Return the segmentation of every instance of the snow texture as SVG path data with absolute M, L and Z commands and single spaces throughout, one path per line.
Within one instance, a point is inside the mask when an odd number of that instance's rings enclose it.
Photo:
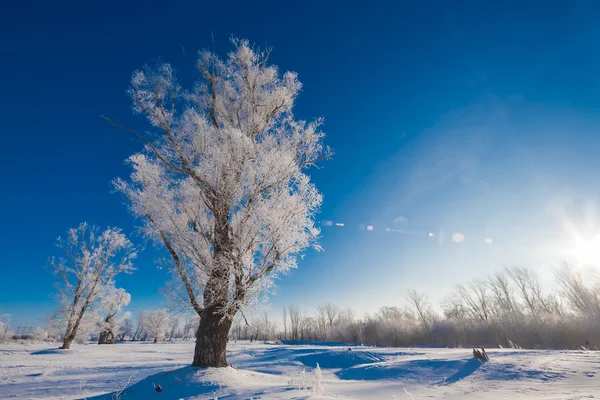
M 597 375 L 600 371 L 599 353 L 591 351 L 562 351 L 497 349 L 488 351 L 491 361 L 484 363 L 471 357 L 470 349 L 410 349 L 358 347 L 342 350 L 337 346 L 256 344 L 247 342 L 230 343 L 227 350 L 231 367 L 202 369 L 189 367 L 194 342 L 171 343 L 127 343 L 110 346 L 76 345 L 70 350 L 58 350 L 47 344 L 8 343 L 0 346 L 0 398 L 37 399 L 62 398 L 66 399 L 113 400 L 119 390 L 121 399 L 214 399 L 218 398 L 253 399 L 314 399 L 337 398 L 360 399 L 410 399 L 433 398 L 470 399 L 529 398 L 546 399 L 572 399 L 597 398 L 600 394 Z M 158 384 L 163 389 L 160 393 L 154 389 Z

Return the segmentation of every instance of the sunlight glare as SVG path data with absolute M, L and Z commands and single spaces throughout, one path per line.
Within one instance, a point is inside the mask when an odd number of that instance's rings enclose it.
M 579 234 L 574 237 L 574 245 L 572 249 L 566 252 L 576 260 L 579 265 L 591 265 L 595 266 L 600 265 L 600 235 L 595 236 L 591 239 L 582 238 Z

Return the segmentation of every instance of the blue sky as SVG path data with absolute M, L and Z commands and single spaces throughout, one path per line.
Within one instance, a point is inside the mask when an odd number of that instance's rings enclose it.
M 123 124 L 144 130 L 144 120 L 133 115 L 125 92 L 132 70 L 159 59 L 173 63 L 182 82 L 193 82 L 195 72 L 189 57 L 215 40 L 216 52 L 226 53 L 230 34 L 274 47 L 271 60 L 283 70 L 296 70 L 304 87 L 295 109 L 299 118 L 325 117 L 327 142 L 336 151 L 335 157 L 310 174 L 325 197 L 319 219 L 345 223 L 345 227 L 323 226 L 323 253 L 309 252 L 293 275 L 283 278 L 271 303 L 277 315 L 282 304 L 297 303 L 307 310 L 327 300 L 366 313 L 380 306 L 402 304 L 407 287 L 417 287 L 436 301 L 457 283 L 516 263 L 530 265 L 547 276 L 573 240 L 565 226 L 569 220 L 584 235 L 595 235 L 595 206 L 600 194 L 600 33 L 597 28 L 600 6 L 597 2 L 519 1 L 497 2 L 369 2 L 368 7 L 358 2 L 176 2 L 27 3 L 7 2 L 1 6 L 0 41 L 0 109 L 2 141 L 0 215 L 0 313 L 12 313 L 17 323 L 38 324 L 52 309 L 53 276 L 45 267 L 48 257 L 56 254 L 54 239 L 83 220 L 100 226 L 119 225 L 141 244 L 122 198 L 112 192 L 110 180 L 130 173 L 122 161 L 142 146 L 134 137 L 108 126 L 98 115 L 104 114 Z M 133 296 L 132 309 L 155 307 L 163 300 L 158 291 L 166 275 L 153 261 L 161 253 L 149 243 L 137 263 L 137 273 L 117 279 Z M 463 234 L 464 242 L 453 242 L 452 233 Z

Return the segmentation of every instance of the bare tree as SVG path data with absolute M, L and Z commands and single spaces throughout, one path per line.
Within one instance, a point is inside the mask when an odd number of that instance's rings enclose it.
M 375 318 L 380 322 L 381 327 L 379 330 L 385 345 L 397 346 L 400 345 L 401 339 L 403 336 L 407 336 L 406 332 L 408 327 L 410 330 L 408 314 L 410 314 L 407 310 L 403 310 L 397 307 L 382 306 L 378 311 Z
M 467 312 L 473 320 L 478 320 L 484 323 L 488 323 L 491 313 L 491 305 L 489 300 L 488 287 L 484 281 L 476 279 L 473 279 L 465 285 L 459 283 L 456 287 L 456 295 L 462 302 Z
M 581 273 L 574 268 L 574 266 L 568 263 L 563 263 L 560 269 L 556 273 L 556 279 L 564 297 L 568 303 L 571 309 L 581 315 L 589 315 L 600 316 L 600 304 L 599 291 L 591 289 L 584 283 Z
M 541 312 L 551 314 L 552 312 L 552 306 L 548 304 L 547 299 L 543 296 L 538 277 L 532 270 L 521 266 L 506 267 L 505 270 L 515 284 L 530 315 L 537 318 Z
M 77 335 L 82 321 L 87 312 L 99 301 L 106 287 L 113 283 L 114 277 L 120 273 L 129 273 L 133 271 L 132 261 L 136 256 L 136 252 L 132 244 L 118 228 L 108 228 L 100 234 L 96 227 L 92 227 L 85 223 L 81 223 L 77 228 L 70 229 L 67 238 L 59 237 L 57 245 L 64 253 L 65 258 L 51 259 L 50 264 L 54 272 L 60 279 L 58 286 L 60 306 L 60 314 L 64 316 L 66 325 L 63 342 L 61 349 L 69 349 L 72 342 Z
M 269 52 L 258 51 L 242 40 L 233 40 L 234 49 L 224 61 L 209 51 L 200 53 L 197 64 L 202 80 L 191 92 L 183 90 L 175 80 L 172 67 L 167 64 L 134 73 L 130 91 L 136 111 L 146 116 L 159 137 L 154 141 L 126 127 L 145 142 L 145 151 L 129 157 L 134 170 L 130 183 L 118 180 L 115 185 L 131 200 L 133 213 L 144 220 L 146 234 L 165 246 L 171 257 L 173 267 L 182 283 L 191 305 L 201 318 L 192 365 L 204 367 L 227 367 L 226 344 L 233 317 L 242 306 L 253 304 L 271 288 L 276 275 L 296 267 L 297 256 L 310 247 L 316 247 L 319 232 L 314 223 L 314 216 L 323 199 L 304 170 L 329 157 L 330 151 L 322 145 L 323 133 L 319 130 L 320 120 L 310 123 L 296 120 L 292 112 L 293 104 L 301 86 L 294 73 L 279 74 L 276 67 L 267 65 Z
M 190 338 L 191 337 L 195 337 L 199 324 L 199 317 L 196 315 L 187 314 L 185 319 L 184 326 L 183 339 L 186 340 Z
M 283 308 L 283 316 L 284 334 L 284 340 L 287 340 L 287 310 L 285 306 Z
M 262 317 L 255 321 L 253 325 L 255 327 L 256 331 L 255 331 L 257 339 L 269 340 L 275 336 L 276 327 L 272 320 L 271 322 L 268 317 L 268 313 L 264 312 Z
M 407 299 L 411 307 L 413 308 L 421 325 L 423 330 L 426 332 L 430 331 L 432 325 L 435 319 L 433 311 L 426 295 L 420 292 L 415 289 L 408 289 Z
M 455 293 L 451 293 L 443 298 L 441 303 L 444 315 L 447 320 L 458 321 L 464 320 L 468 319 L 467 311 L 465 306 L 461 298 Z
M 324 305 L 318 305 L 317 308 L 317 314 L 315 319 L 317 330 L 317 338 L 320 340 L 326 340 L 327 334 L 327 318 L 326 309 Z
M 300 340 L 317 340 L 318 338 L 319 327 L 316 319 L 312 317 L 301 317 L 300 324 Z
M 501 272 L 497 272 L 488 278 L 488 285 L 492 293 L 495 304 L 494 308 L 499 314 L 504 315 L 513 316 L 519 311 L 519 307 L 514 295 L 513 290 L 511 289 L 509 281 L 505 274 Z
M 233 339 L 234 337 L 236 340 L 240 340 L 242 335 L 242 317 L 239 312 L 234 318 L 231 333 L 230 333 Z
M 301 317 L 300 311 L 298 306 L 290 305 L 288 308 L 290 319 L 292 335 L 292 340 L 298 340 L 299 338 L 299 328 Z
M 179 327 L 179 319 L 176 317 L 174 316 L 170 318 L 169 323 L 169 340 L 172 340 L 173 338 L 176 334 Z
M 139 310 L 136 320 L 136 327 L 133 335 L 131 338 L 132 341 L 140 340 L 141 337 L 144 331 L 144 322 L 145 316 L 147 313 L 145 311 L 141 310 L 140 312 Z
M 336 305 L 329 303 L 327 303 L 323 305 L 323 306 L 325 310 L 325 314 L 327 319 L 329 330 L 333 329 L 340 311 L 338 307 Z

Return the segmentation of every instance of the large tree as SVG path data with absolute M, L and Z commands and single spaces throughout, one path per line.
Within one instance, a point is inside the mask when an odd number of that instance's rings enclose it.
M 54 273 L 60 278 L 58 285 L 60 308 L 57 315 L 64 326 L 64 331 L 62 349 L 68 349 L 82 327 L 82 322 L 94 306 L 98 305 L 107 288 L 113 284 L 115 276 L 120 273 L 129 273 L 133 271 L 132 261 L 137 254 L 132 244 L 119 228 L 108 228 L 100 233 L 98 229 L 83 222 L 77 227 L 69 230 L 67 237 L 63 238 L 59 237 L 57 245 L 63 252 L 64 257 L 57 259 L 52 259 L 50 263 Z
M 199 53 L 197 65 L 201 80 L 188 91 L 182 89 L 175 79 L 172 66 L 166 64 L 134 72 L 130 92 L 136 111 L 146 116 L 152 127 L 151 137 L 126 128 L 141 138 L 146 145 L 144 151 L 129 158 L 134 171 L 129 182 L 118 180 L 115 185 L 131 200 L 133 213 L 142 219 L 146 234 L 163 244 L 169 252 L 174 268 L 186 291 L 190 304 L 200 317 L 193 366 L 227 367 L 226 343 L 233 316 L 243 306 L 251 303 L 272 286 L 273 278 L 295 267 L 297 259 L 308 246 L 317 246 L 319 232 L 314 223 L 314 216 L 323 199 L 303 170 L 330 156 L 329 149 L 322 145 L 321 119 L 309 123 L 295 119 L 291 109 L 302 86 L 293 72 L 279 73 L 277 67 L 268 64 L 269 51 L 259 51 L 243 40 L 232 40 L 233 49 L 224 60 L 208 50 Z

